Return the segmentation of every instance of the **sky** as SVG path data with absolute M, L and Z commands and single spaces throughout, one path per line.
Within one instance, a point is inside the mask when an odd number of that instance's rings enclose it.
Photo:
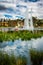
M 25 18 L 25 14 L 28 7 L 28 17 L 30 17 L 31 15 L 31 8 L 32 10 L 32 16 L 39 18 L 43 19 L 43 0 L 0 0 L 0 18 L 11 19 L 12 19 Z

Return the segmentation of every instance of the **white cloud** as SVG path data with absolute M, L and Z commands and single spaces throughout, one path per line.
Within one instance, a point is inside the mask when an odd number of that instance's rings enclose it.
M 4 15 L 6 13 L 6 14 L 9 14 L 12 15 L 14 19 L 17 17 L 15 15 L 21 15 L 21 16 L 24 16 L 26 10 L 26 7 L 25 6 L 28 6 L 29 14 L 30 15 L 30 12 L 32 7 L 32 16 L 37 16 L 39 18 L 40 17 L 42 18 L 43 17 L 43 0 L 41 0 L 37 2 L 28 2 L 26 3 L 26 2 L 24 2 L 24 0 L 22 1 L 22 0 L 0 0 L 0 1 L 6 1 L 6 2 L 0 2 L 0 5 L 2 5 L 5 6 L 6 8 L 12 8 L 13 9 L 13 12 L 12 11 L 10 12 L 8 11 L 8 12 L 5 10 L 2 12 L 0 11 L 0 14 L 3 14 L 3 17 L 4 17 Z M 18 4 L 20 7 L 17 7 Z M 17 12 L 15 13 L 15 12 Z M 9 12 L 9 13 L 8 12 Z M 19 13 L 20 12 L 20 13 Z M 1 16 L 1 15 L 0 16 Z

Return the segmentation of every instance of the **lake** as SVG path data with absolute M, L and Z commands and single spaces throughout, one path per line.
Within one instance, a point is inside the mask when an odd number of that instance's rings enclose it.
M 31 40 L 25 41 L 26 40 L 22 41 L 21 39 L 13 41 L 8 41 L 0 42 L 0 50 L 3 51 L 4 51 L 9 54 L 14 53 L 16 55 L 26 55 L 27 51 L 32 48 L 32 49 L 39 50 L 37 51 L 43 50 L 43 37 L 35 39 L 32 38 Z
M 24 41 L 26 40 L 22 41 L 21 39 L 13 41 L 8 41 L 0 42 L 0 51 L 3 51 L 1 52 L 6 53 L 10 55 L 13 54 L 17 57 L 18 56 L 25 56 L 27 59 L 27 65 L 32 65 L 30 53 L 30 49 L 33 49 L 39 51 L 43 51 L 43 37 L 35 39 L 32 38 L 31 40 Z M 42 64 L 43 64 L 43 63 L 42 62 Z

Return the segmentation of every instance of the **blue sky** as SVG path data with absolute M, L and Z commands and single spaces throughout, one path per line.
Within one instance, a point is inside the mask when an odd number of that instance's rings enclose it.
M 21 18 L 25 18 L 25 13 L 27 6 L 28 8 L 28 13 L 29 11 L 28 15 L 30 16 L 31 9 L 32 7 L 32 16 L 34 16 L 39 18 L 43 18 L 43 0 L 0 0 L 0 18 L 7 18 L 14 19 Z

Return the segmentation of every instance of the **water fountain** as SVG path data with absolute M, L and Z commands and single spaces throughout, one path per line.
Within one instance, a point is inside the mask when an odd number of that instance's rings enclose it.
M 29 25 L 28 14 L 28 7 L 25 12 L 25 17 L 24 24 L 24 28 L 25 30 L 29 30 Z
M 34 29 L 32 17 L 32 9 L 31 7 L 30 16 L 30 30 L 32 30 L 33 32 Z
M 29 22 L 28 11 L 28 6 L 25 13 L 25 15 L 24 26 L 24 27 L 25 30 L 29 30 L 33 31 L 34 30 L 32 18 L 32 8 L 31 11 L 30 15 L 31 13 L 30 17 L 30 21 Z

